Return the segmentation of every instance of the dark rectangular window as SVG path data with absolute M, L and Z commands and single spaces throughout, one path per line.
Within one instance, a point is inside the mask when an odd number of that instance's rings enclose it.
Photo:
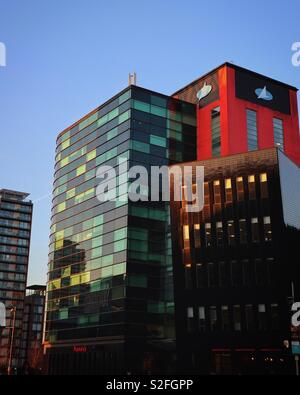
M 210 203 L 209 189 L 209 185 L 208 182 L 205 182 L 204 185 L 204 203 L 205 205 L 209 205 Z
M 274 140 L 275 146 L 279 147 L 280 149 L 284 151 L 284 139 L 283 122 L 282 120 L 277 118 L 273 118 L 273 122 Z
M 193 288 L 192 277 L 192 268 L 190 267 L 185 267 L 185 288 L 187 289 L 191 289 Z
M 265 242 L 269 242 L 272 241 L 272 233 L 271 222 L 271 218 L 268 216 L 263 218 L 264 230 L 264 238 Z
M 220 182 L 219 180 L 215 180 L 213 183 L 214 197 L 214 203 L 216 204 L 220 204 L 221 202 L 221 193 Z
M 201 246 L 200 228 L 200 224 L 194 224 L 194 244 L 195 248 L 200 248 Z
M 200 306 L 198 311 L 199 315 L 199 331 L 201 332 L 205 332 L 206 330 L 206 325 L 205 312 L 205 308 L 204 306 Z
M 233 199 L 232 192 L 232 183 L 230 177 L 229 179 L 225 179 L 225 197 L 226 203 L 231 203 Z
M 236 178 L 237 197 L 238 202 L 239 201 L 243 201 L 244 199 L 244 189 L 243 176 L 242 178 L 241 176 Z
M 249 200 L 255 200 L 256 198 L 256 192 L 255 177 L 254 175 L 250 175 L 249 177 L 248 175 L 248 184 Z
M 230 267 L 228 262 L 224 262 L 224 261 L 219 263 L 220 282 L 220 284 L 222 287 L 226 287 L 230 285 Z
M 237 261 L 231 261 L 231 269 L 232 285 L 235 286 L 241 286 L 243 282 L 243 270 L 241 262 Z
M 209 278 L 209 285 L 210 287 L 214 287 L 218 285 L 218 267 L 217 263 L 210 262 L 209 264 L 208 262 Z
M 229 310 L 227 305 L 222 305 L 221 308 L 221 314 L 222 330 L 224 331 L 228 331 L 230 328 L 229 314 Z
M 239 234 L 240 244 L 246 244 L 247 242 L 247 224 L 246 219 L 239 219 Z
M 272 285 L 276 285 L 278 283 L 279 279 L 279 265 L 274 258 L 267 258 L 268 274 L 269 281 Z
M 268 181 L 267 174 L 265 173 L 261 173 L 260 176 L 260 188 L 261 198 L 263 199 L 267 199 L 268 197 Z
M 246 330 L 249 331 L 253 331 L 255 327 L 254 316 L 253 305 L 246 305 L 245 308 L 245 318 Z
M 233 308 L 233 314 L 234 330 L 237 331 L 241 331 L 241 307 L 238 305 L 234 305 Z
M 244 284 L 247 286 L 251 286 L 255 284 L 255 266 L 253 262 L 248 260 L 243 260 L 242 262 L 243 266 L 244 280 Z
M 266 309 L 266 305 L 264 304 L 259 304 L 258 307 L 258 327 L 260 331 L 266 331 L 267 327 L 267 322 Z
M 271 317 L 271 326 L 272 330 L 278 330 L 280 325 L 279 312 L 279 305 L 277 304 L 271 304 L 271 313 L 270 311 Z
M 216 225 L 216 232 L 217 242 L 217 246 L 223 246 L 223 239 L 224 235 L 222 222 L 217 222 Z
M 256 217 L 251 219 L 251 226 L 252 238 L 252 242 L 255 243 L 259 242 L 259 227 L 258 218 Z
M 189 333 L 194 332 L 194 308 L 192 307 L 188 307 L 187 310 L 187 329 Z
M 265 286 L 267 283 L 268 272 L 268 268 L 267 263 L 263 260 L 259 259 L 255 259 L 255 266 L 256 280 L 256 284 L 259 286 Z
M 220 107 L 215 107 L 211 112 L 211 120 L 212 140 L 212 153 L 213 157 L 217 157 L 221 155 L 221 139 L 220 118 Z
M 235 231 L 234 222 L 233 220 L 229 220 L 227 223 L 228 240 L 228 244 L 231 246 L 234 246 L 235 244 Z
M 197 286 L 198 288 L 202 288 L 207 287 L 208 283 L 207 266 L 205 263 L 197 263 L 196 267 L 197 277 Z
M 205 242 L 207 247 L 210 247 L 212 242 L 211 227 L 211 223 L 206 223 L 205 226 Z
M 217 310 L 216 306 L 210 306 L 210 327 L 211 331 L 217 331 L 218 327 Z
M 248 151 L 258 150 L 258 143 L 257 122 L 257 115 L 256 111 L 255 111 L 248 109 L 246 110 L 247 118 L 247 131 L 248 147 Z

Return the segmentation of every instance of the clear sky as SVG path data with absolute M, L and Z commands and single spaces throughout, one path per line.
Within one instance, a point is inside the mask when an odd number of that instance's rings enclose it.
M 0 174 L 0 187 L 28 192 L 35 203 L 29 274 L 29 283 L 40 283 L 46 280 L 51 198 L 46 196 L 51 193 L 53 174 L 55 143 L 56 137 L 59 132 L 126 86 L 129 72 L 136 71 L 139 85 L 168 95 L 226 60 L 296 86 L 300 88 L 300 69 L 291 65 L 291 44 L 300 40 L 299 20 L 300 16 L 300 0 L 283 1 L 273 0 L 230 1 L 218 0 L 211 1 L 193 0 L 126 0 L 0 0 L 0 42 L 5 43 L 7 50 L 7 67 L 0 67 L 0 129 L 1 133 Z

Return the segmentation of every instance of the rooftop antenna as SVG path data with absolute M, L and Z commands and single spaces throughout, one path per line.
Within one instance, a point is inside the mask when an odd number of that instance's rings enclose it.
M 128 80 L 129 86 L 132 85 L 136 85 L 136 80 L 137 80 L 136 76 L 136 72 L 132 73 L 129 73 L 129 78 Z

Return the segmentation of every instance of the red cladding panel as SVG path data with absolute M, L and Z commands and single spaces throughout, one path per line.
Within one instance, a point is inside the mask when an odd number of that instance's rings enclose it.
M 300 165 L 300 144 L 298 115 L 297 96 L 296 91 L 289 89 L 291 115 L 273 110 L 263 105 L 256 104 L 236 97 L 235 76 L 235 68 L 225 65 L 218 70 L 219 88 L 220 99 L 202 108 L 198 108 L 198 136 L 197 159 L 202 160 L 208 159 L 212 157 L 211 129 L 211 110 L 219 105 L 221 109 L 221 156 L 225 156 L 244 152 L 248 152 L 246 110 L 249 109 L 257 111 L 258 148 L 262 149 L 274 147 L 273 118 L 283 119 L 285 153 L 294 161 Z

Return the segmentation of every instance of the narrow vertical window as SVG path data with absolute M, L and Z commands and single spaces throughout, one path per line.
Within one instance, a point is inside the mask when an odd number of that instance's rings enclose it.
M 243 281 L 243 268 L 241 262 L 233 260 L 232 262 L 231 260 L 231 271 L 232 285 L 238 287 L 242 285 Z
M 234 222 L 233 220 L 229 220 L 227 223 L 228 235 L 228 243 L 230 246 L 234 246 L 235 244 L 235 231 Z
M 197 263 L 196 267 L 197 279 L 197 286 L 198 288 L 202 288 L 207 287 L 208 283 L 207 266 L 205 263 Z
M 211 331 L 216 331 L 218 328 L 217 314 L 217 310 L 216 306 L 210 306 L 210 325 Z
M 193 287 L 192 274 L 192 270 L 190 266 L 186 266 L 185 269 L 185 288 L 188 289 L 192 289 Z
M 190 238 L 189 233 L 189 225 L 184 225 L 183 228 L 183 236 L 184 248 L 188 248 L 189 246 L 189 242 Z
M 265 331 L 267 328 L 267 324 L 266 309 L 266 305 L 264 304 L 259 304 L 258 307 L 258 326 L 260 331 Z
M 268 182 L 267 175 L 266 173 L 262 173 L 261 175 L 260 173 L 260 186 L 261 198 L 264 199 L 268 198 Z
M 271 218 L 268 216 L 263 218 L 264 228 L 264 238 L 265 242 L 269 242 L 272 241 L 272 235 L 271 222 Z
M 244 199 L 244 188 L 243 177 L 237 177 L 236 180 L 237 196 L 237 200 L 239 201 L 243 201 Z
M 255 259 L 255 268 L 256 284 L 259 286 L 266 286 L 267 284 L 268 273 L 268 269 L 267 265 L 265 261 L 259 258 Z
M 224 331 L 228 331 L 230 328 L 229 314 L 229 310 L 227 305 L 223 305 L 222 307 L 221 305 L 221 314 L 222 330 Z
M 209 205 L 210 203 L 209 190 L 209 186 L 208 182 L 205 182 L 204 185 L 204 203 L 205 205 Z
M 251 110 L 247 108 L 247 129 L 248 147 L 248 151 L 258 150 L 258 143 L 257 124 L 257 115 L 256 111 Z
M 220 286 L 224 287 L 228 287 L 230 283 L 230 267 L 228 262 L 225 262 L 223 261 L 219 263 L 220 282 Z
M 246 305 L 245 308 L 245 318 L 246 330 L 249 331 L 253 331 L 254 329 L 254 318 L 253 305 Z
M 278 330 L 280 326 L 279 304 L 271 304 L 271 326 L 272 330 Z
M 239 219 L 239 234 L 240 244 L 246 244 L 247 242 L 247 224 L 246 219 Z
M 255 177 L 254 175 L 250 175 L 249 177 L 248 175 L 248 186 L 249 196 L 249 200 L 255 200 L 256 198 L 256 192 Z
M 194 330 L 194 308 L 192 307 L 188 307 L 187 310 L 187 329 L 189 333 L 193 332 Z
M 200 224 L 194 224 L 194 244 L 195 248 L 200 248 L 201 246 L 200 228 Z
M 199 331 L 201 332 L 205 332 L 206 328 L 205 312 L 205 308 L 204 306 L 200 306 L 199 309 Z
M 217 222 L 216 225 L 216 230 L 217 242 L 217 246 L 223 246 L 223 227 L 222 222 Z
M 220 182 L 219 180 L 215 180 L 213 183 L 214 197 L 214 203 L 216 204 L 220 204 L 221 202 L 221 195 Z
M 255 243 L 259 242 L 259 229 L 258 218 L 256 217 L 251 219 L 251 224 L 252 238 L 252 242 Z
M 212 140 L 212 153 L 213 157 L 217 157 L 221 155 L 221 142 L 220 121 L 220 107 L 215 107 L 211 112 L 211 120 Z
M 231 179 L 225 179 L 225 198 L 227 203 L 233 202 L 232 201 L 232 184 Z
M 234 330 L 237 331 L 241 331 L 241 309 L 239 305 L 234 305 L 233 308 L 233 314 Z
M 273 118 L 273 122 L 274 140 L 275 146 L 279 147 L 282 150 L 284 150 L 284 139 L 283 122 L 282 120 L 277 118 Z
M 218 270 L 218 266 L 216 263 L 210 262 L 208 265 L 209 284 L 210 287 L 214 287 L 218 285 L 218 284 L 219 278 L 218 280 L 219 275 Z
M 211 232 L 211 223 L 206 223 L 205 226 L 205 242 L 207 247 L 211 246 L 212 239 Z

